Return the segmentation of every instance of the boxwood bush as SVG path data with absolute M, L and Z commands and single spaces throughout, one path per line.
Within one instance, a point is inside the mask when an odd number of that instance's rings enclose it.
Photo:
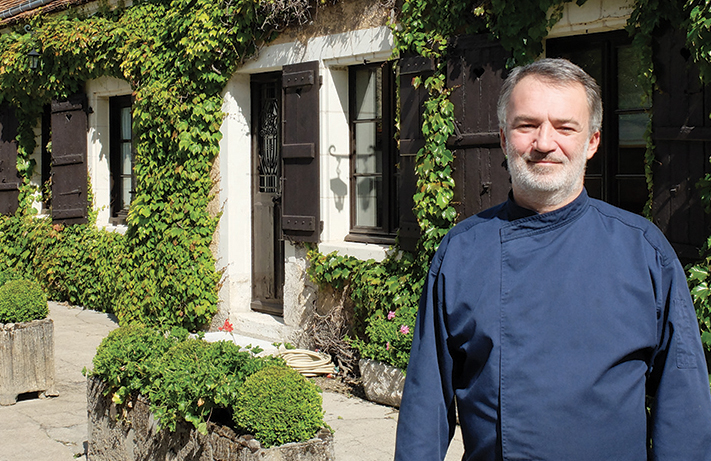
M 44 292 L 37 282 L 26 280 L 9 280 L 0 287 L 0 323 L 17 323 L 43 319 L 48 316 L 47 298 Z
M 282 367 L 268 367 L 248 377 L 240 390 L 233 413 L 236 424 L 255 436 L 264 446 L 274 446 L 297 440 L 307 440 L 314 437 L 319 429 L 326 426 L 323 420 L 322 399 L 319 388 L 294 370 Z

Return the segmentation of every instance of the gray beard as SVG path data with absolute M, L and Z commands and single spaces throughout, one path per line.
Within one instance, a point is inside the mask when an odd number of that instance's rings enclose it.
M 573 157 L 584 161 L 569 163 L 566 168 L 565 174 L 549 175 L 535 173 L 536 166 L 531 167 L 526 164 L 525 160 L 518 156 L 511 146 L 511 144 L 507 144 L 506 149 L 508 168 L 514 190 L 526 197 L 526 201 L 536 203 L 542 206 L 549 207 L 555 206 L 566 200 L 582 186 L 587 161 L 583 152 Z M 587 148 L 586 144 L 583 148 Z

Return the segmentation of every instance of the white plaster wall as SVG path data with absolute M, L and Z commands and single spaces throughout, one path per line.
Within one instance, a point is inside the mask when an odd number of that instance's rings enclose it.
M 219 163 L 220 167 L 219 198 L 223 213 L 219 225 L 219 245 L 217 261 L 217 269 L 223 271 L 223 283 L 220 293 L 220 309 L 224 317 L 237 315 L 250 311 L 251 291 L 251 154 L 250 122 L 251 118 L 250 93 L 250 76 L 245 74 L 235 74 L 228 83 L 223 93 L 223 111 L 225 115 L 221 129 L 223 137 L 220 143 Z
M 87 136 L 88 149 L 87 154 L 88 171 L 92 187 L 92 192 L 94 200 L 94 209 L 98 210 L 97 226 L 115 228 L 122 231 L 126 226 L 109 226 L 110 210 L 110 171 L 109 154 L 110 142 L 109 119 L 109 97 L 131 94 L 132 90 L 129 83 L 123 80 L 111 77 L 102 77 L 86 82 L 86 92 L 90 109 L 88 120 L 89 130 Z
M 580 7 L 574 2 L 565 3 L 563 16 L 550 32 L 548 38 L 616 30 L 624 28 L 629 17 L 634 8 L 633 0 L 588 0 Z

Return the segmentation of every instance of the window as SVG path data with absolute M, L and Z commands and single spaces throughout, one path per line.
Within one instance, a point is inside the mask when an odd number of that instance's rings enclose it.
M 133 173 L 134 159 L 132 144 L 132 118 L 131 111 L 132 99 L 130 95 L 109 98 L 110 121 L 110 161 L 111 183 L 111 209 L 112 223 L 117 224 L 125 223 L 125 219 L 134 193 L 135 185 L 135 178 Z
M 347 240 L 377 243 L 392 243 L 397 229 L 398 214 L 396 192 L 397 188 L 395 175 L 397 158 L 396 146 L 393 138 L 395 97 L 394 76 L 391 63 L 379 63 L 351 67 L 349 77 L 349 119 L 351 143 L 351 231 Z
M 641 213 L 649 195 L 644 174 L 645 130 L 650 116 L 648 111 L 652 105 L 642 105 L 643 92 L 636 80 L 641 63 L 639 56 L 632 48 L 626 31 L 613 32 L 548 40 L 546 54 L 550 57 L 564 57 L 577 64 L 596 79 L 602 90 L 604 113 L 601 144 L 597 153 L 588 164 L 585 181 L 589 195 L 633 212 Z

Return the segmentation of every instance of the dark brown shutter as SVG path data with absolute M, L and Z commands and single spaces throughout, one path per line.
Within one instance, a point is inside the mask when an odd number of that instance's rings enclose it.
M 400 150 L 398 182 L 399 227 L 398 236 L 400 248 L 407 251 L 415 251 L 420 235 L 420 228 L 413 211 L 414 202 L 412 196 L 416 193 L 417 181 L 415 172 L 416 158 L 417 152 L 426 144 L 422 131 L 424 104 L 428 97 L 426 89 L 421 84 L 417 89 L 413 84 L 413 78 L 420 76 L 423 81 L 433 73 L 434 64 L 431 59 L 418 56 L 405 56 L 400 61 Z
M 320 219 L 319 172 L 319 63 L 316 61 L 284 66 L 282 75 L 283 105 L 282 155 L 283 161 L 282 190 L 282 231 L 284 238 L 292 241 L 311 242 L 318 242 L 321 229 Z
M 509 174 L 503 166 L 504 155 L 500 146 L 497 107 L 498 96 L 505 77 L 505 65 L 508 54 L 499 43 L 484 35 L 457 37 L 451 42 L 447 70 L 447 86 L 453 89 L 450 99 L 454 103 L 455 123 L 455 135 L 448 141 L 448 146 L 454 153 L 453 177 L 455 182 L 455 204 L 460 220 L 506 200 L 510 187 Z
M 87 107 L 86 94 L 76 94 L 64 101 L 53 101 L 51 118 L 52 132 L 52 214 L 53 222 L 60 222 L 66 224 L 83 223 L 87 221 L 87 142 Z
M 709 216 L 705 213 L 696 185 L 699 179 L 710 170 L 709 157 L 711 153 L 711 125 L 708 114 L 711 103 L 711 89 L 700 84 L 697 68 L 692 63 L 689 52 L 685 47 L 685 34 L 670 27 L 657 34 L 653 50 L 657 89 L 653 96 L 653 134 L 656 160 L 653 166 L 654 198 L 652 211 L 654 220 L 673 245 L 682 260 L 698 258 L 698 250 L 709 234 Z
M 4 102 L 0 107 L 0 214 L 7 215 L 11 215 L 15 213 L 18 206 L 20 178 L 17 169 L 17 143 L 16 139 L 18 127 L 18 121 L 15 115 L 14 109 Z

